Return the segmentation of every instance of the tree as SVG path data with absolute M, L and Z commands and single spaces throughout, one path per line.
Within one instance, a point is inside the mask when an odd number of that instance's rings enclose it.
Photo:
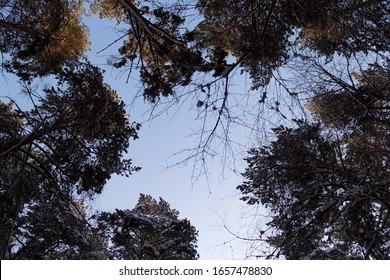
M 370 162 L 363 162 L 368 159 L 354 151 L 342 151 L 343 144 L 331 140 L 332 135 L 321 136 L 321 127 L 302 124 L 296 129 L 281 128 L 276 130 L 277 140 L 267 147 L 250 151 L 250 157 L 246 159 L 249 166 L 243 175 L 247 180 L 237 188 L 244 194 L 242 199 L 250 204 L 261 203 L 271 210 L 271 220 L 266 224 L 275 232 L 269 235 L 268 243 L 276 248 L 268 257 L 284 256 L 289 259 L 318 258 L 340 258 L 344 259 L 357 258 L 388 259 L 389 237 L 389 204 L 390 200 L 388 170 L 388 161 L 381 164 L 376 160 L 371 158 Z
M 129 174 L 138 168 L 131 167 L 131 160 L 122 158 L 128 147 L 130 138 L 138 138 L 137 131 L 140 127 L 139 123 L 130 124 L 123 103 L 115 91 L 111 90 L 103 81 L 102 73 L 95 67 L 87 64 L 69 68 L 65 68 L 58 74 L 56 87 L 50 86 L 44 89 L 44 94 L 39 97 L 40 104 L 34 100 L 39 94 L 26 85 L 24 89 L 34 105 L 33 109 L 26 112 L 19 109 L 15 111 L 16 115 L 24 121 L 23 126 L 19 126 L 18 135 L 4 135 L 11 139 L 4 144 L 4 149 L 1 153 L 1 157 L 6 161 L 12 159 L 18 150 L 28 158 L 16 158 L 38 171 L 48 180 L 57 185 L 68 186 L 80 192 L 100 193 L 104 185 L 113 173 L 122 174 Z
M 270 233 L 267 242 L 275 248 L 267 257 L 277 257 L 282 255 L 289 259 L 319 258 L 342 259 L 389 259 L 390 237 L 390 221 L 389 217 L 390 195 L 389 183 L 390 159 L 390 151 L 387 144 L 390 140 L 388 107 L 389 99 L 388 67 L 383 68 L 376 65 L 357 76 L 360 80 L 355 87 L 345 85 L 339 92 L 320 92 L 308 105 L 319 123 L 296 122 L 296 128 L 279 127 L 274 129 L 276 139 L 270 145 L 251 150 L 247 159 L 248 167 L 243 175 L 247 180 L 237 188 L 243 193 L 242 199 L 249 204 L 262 204 L 271 210 L 271 217 L 268 223 Z
M 65 198 L 59 195 L 57 190 L 46 185 L 42 187 L 39 191 L 24 204 L 21 213 L 15 216 L 12 222 L 9 216 L 5 224 L 7 231 L 10 227 L 12 229 L 6 232 L 8 239 L 2 237 L 2 241 L 7 241 L 7 244 L 1 246 L 2 252 L 2 259 L 8 259 L 21 260 L 21 259 L 72 260 L 107 259 L 108 255 L 107 246 L 104 239 L 93 225 L 93 221 L 89 219 L 86 211 L 87 207 L 82 201 L 77 201 L 76 198 Z
M 14 0 L 8 0 L 0 2 L 0 32 L 1 36 L 0 49 L 2 53 L 10 55 L 3 58 L 2 65 L 8 71 L 16 74 L 23 79 L 27 80 L 37 76 L 43 76 L 54 73 L 62 68 L 66 64 L 79 59 L 87 50 L 89 45 L 87 28 L 81 22 L 81 16 L 83 7 L 81 1 L 67 0 L 58 0 L 48 1 L 44 0 L 36 1 Z
M 150 196 L 141 194 L 137 204 L 133 210 L 117 210 L 113 213 L 102 212 L 98 216 L 99 227 L 112 245 L 109 247 L 110 259 L 157 260 L 183 260 L 197 259 L 198 255 L 196 250 L 197 232 L 187 219 L 179 219 L 177 210 L 171 209 L 169 203 L 160 198 L 158 202 Z
M 132 167 L 131 160 L 122 158 L 129 145 L 129 138 L 137 138 L 138 123 L 130 124 L 124 106 L 117 93 L 104 84 L 102 74 L 99 69 L 88 64 L 80 64 L 70 68 L 64 67 L 56 76 L 57 84 L 44 88 L 42 95 L 33 90 L 29 84 L 25 84 L 24 89 L 34 107 L 30 110 L 25 111 L 12 102 L 7 105 L 1 102 L 0 161 L 1 166 L 0 181 L 0 190 L 1 218 L 4 225 L 1 231 L 1 250 L 3 258 L 34 258 L 35 254 L 40 254 L 46 258 L 89 258 L 88 246 L 94 247 L 97 241 L 94 231 L 87 222 L 87 217 L 77 212 L 77 201 L 84 197 L 92 198 L 101 192 L 108 179 L 115 173 L 127 176 L 140 168 Z M 87 239 L 79 239 L 81 235 Z M 79 248 L 74 252 L 76 244 Z
M 288 1 L 278 1 L 274 0 L 260 1 L 245 0 L 241 1 L 200 0 L 194 5 L 197 13 L 201 15 L 201 20 L 191 28 L 186 25 L 185 14 L 193 6 L 184 4 L 165 5 L 155 1 L 95 0 L 92 5 L 93 11 L 99 13 L 101 17 L 116 18 L 129 24 L 129 31 L 122 36 L 127 37 L 119 51 L 120 56 L 114 65 L 118 67 L 131 66 L 139 59 L 142 82 L 146 85 L 144 97 L 155 102 L 158 92 L 164 96 L 173 94 L 172 88 L 177 85 L 178 75 L 187 75 L 185 85 L 189 84 L 192 75 L 196 72 L 214 72 L 215 77 L 226 76 L 236 67 L 242 67 L 244 72 L 249 72 L 255 88 L 268 84 L 273 70 L 287 62 L 296 46 L 309 49 L 329 57 L 338 52 L 349 56 L 361 52 L 386 52 L 390 38 L 386 32 L 389 26 L 386 10 L 387 5 L 386 1 Z M 157 86 L 152 92 L 152 83 L 165 83 L 170 89 L 169 94 Z M 159 75 L 163 73 L 170 73 L 168 66 L 180 72 L 175 75 Z M 235 59 L 233 65 L 228 66 L 229 55 Z M 144 78 L 145 73 L 152 75 L 149 79 Z M 178 61 L 183 55 L 185 59 Z

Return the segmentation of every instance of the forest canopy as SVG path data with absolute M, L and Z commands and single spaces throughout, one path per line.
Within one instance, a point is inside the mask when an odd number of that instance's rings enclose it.
M 91 214 L 87 204 L 99 195 L 113 174 L 128 176 L 139 170 L 125 155 L 142 126 L 132 118 L 119 94 L 104 82 L 104 71 L 87 59 L 90 45 L 89 30 L 83 19 L 87 16 L 100 16 L 118 27 L 118 40 L 108 43 L 104 51 L 110 51 L 107 64 L 140 80 L 141 95 L 155 112 L 189 101 L 202 124 L 196 135 L 197 142 L 178 163 L 193 161 L 199 176 L 207 174 L 207 161 L 219 155 L 222 164 L 240 159 L 242 152 L 250 146 L 242 183 L 237 187 L 243 201 L 251 205 L 260 204 L 269 209 L 269 216 L 251 239 L 260 245 L 248 257 L 303 259 L 389 259 L 390 235 L 389 223 L 390 187 L 389 80 L 390 4 L 383 0 L 312 1 L 290 0 L 183 0 L 177 1 L 79 0 L 0 0 L 0 37 L 1 67 L 3 75 L 16 75 L 22 93 L 28 98 L 28 106 L 19 104 L 5 93 L 0 94 L 0 197 L 1 213 L 0 254 L 3 259 L 196 259 L 197 232 L 187 219 L 179 219 L 177 211 L 162 199 L 158 202 L 148 195 L 142 195 L 134 209 Z M 247 128 L 254 137 L 241 144 L 230 132 L 236 128 Z M 118 51 L 108 47 L 119 42 Z

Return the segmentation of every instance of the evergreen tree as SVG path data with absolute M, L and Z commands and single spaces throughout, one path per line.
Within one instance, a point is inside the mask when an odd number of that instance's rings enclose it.
M 15 104 L 0 103 L 1 128 L 0 133 L 0 162 L 1 166 L 0 181 L 0 216 L 2 222 L 0 248 L 3 258 L 17 259 L 26 258 L 96 258 L 104 256 L 104 252 L 97 252 L 99 238 L 88 222 L 86 213 L 78 213 L 77 201 L 84 197 L 93 198 L 101 192 L 108 179 L 115 173 L 127 176 L 140 168 L 131 166 L 131 160 L 122 158 L 128 147 L 130 138 L 137 138 L 138 124 L 130 124 L 122 102 L 116 93 L 103 83 L 102 73 L 94 66 L 81 64 L 76 67 L 63 69 L 57 75 L 57 86 L 47 86 L 40 95 L 27 84 L 24 89 L 34 105 L 30 111 L 24 111 Z
M 89 45 L 88 36 L 88 28 L 81 23 L 81 17 L 83 10 L 82 2 L 73 0 L 53 0 L 49 1 L 45 0 L 34 1 L 18 0 L 6 0 L 0 2 L 0 51 L 5 54 L 9 54 L 9 56 L 3 57 L 2 65 L 7 71 L 15 73 L 24 80 L 28 80 L 33 77 L 46 75 L 55 73 L 60 70 L 62 66 L 77 60 L 82 57 L 87 50 Z
M 198 254 L 196 250 L 196 246 L 198 232 L 196 230 L 187 219 L 179 219 L 179 213 L 176 209 L 171 209 L 169 203 L 160 198 L 158 202 L 150 196 L 141 194 L 137 204 L 133 210 L 117 210 L 112 213 L 103 212 L 98 215 L 99 227 L 104 233 L 111 245 L 109 249 L 111 259 L 156 260 L 189 260 L 198 258 Z
M 242 199 L 250 204 L 262 204 L 271 210 L 271 219 L 268 223 L 269 229 L 268 243 L 275 248 L 268 257 L 277 257 L 282 255 L 289 259 L 317 258 L 322 259 L 389 259 L 390 237 L 390 221 L 389 217 L 390 195 L 389 185 L 390 181 L 389 118 L 389 95 L 388 70 L 377 66 L 363 72 L 356 87 L 343 90 L 339 92 L 321 92 L 310 102 L 309 106 L 319 123 L 312 124 L 298 120 L 295 128 L 280 127 L 275 129 L 276 139 L 270 145 L 251 150 L 247 159 L 248 166 L 244 174 L 246 181 L 237 188 L 243 193 Z

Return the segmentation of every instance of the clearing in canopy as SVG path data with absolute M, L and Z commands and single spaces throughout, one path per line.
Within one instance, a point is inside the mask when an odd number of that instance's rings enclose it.
M 178 1 L 130 0 L 1 0 L 0 5 L 0 45 L 2 74 L 17 79 L 19 88 L 2 89 L 0 97 L 0 218 L 0 255 L 5 259 L 196 259 L 197 230 L 185 219 L 179 219 L 177 214 L 163 198 L 159 202 L 144 194 L 134 209 L 93 214 L 87 205 L 101 193 L 113 174 L 128 176 L 139 170 L 125 154 L 131 149 L 130 139 L 135 140 L 142 125 L 130 118 L 123 100 L 104 80 L 104 71 L 88 59 L 88 50 L 91 45 L 88 26 L 82 21 L 85 16 L 97 15 L 102 19 L 110 19 L 119 36 L 100 52 L 110 56 L 106 64 L 139 81 L 140 89 L 129 89 L 150 104 L 150 120 L 173 108 L 192 107 L 201 127 L 194 135 L 194 146 L 178 152 L 177 164 L 194 162 L 194 177 L 208 175 L 207 163 L 217 156 L 227 171 L 242 160 L 242 154 L 248 151 L 242 184 L 237 187 L 243 201 L 251 205 L 261 204 L 268 209 L 268 217 L 258 223 L 251 236 L 241 237 L 252 240 L 247 258 L 328 259 L 390 259 L 390 158 L 390 83 L 389 78 L 390 2 L 382 0 L 311 1 L 297 0 L 182 0 Z M 21 91 L 28 104 L 19 104 L 12 97 Z M 236 139 L 237 131 L 249 137 Z M 118 50 L 112 48 L 115 43 L 121 44 Z

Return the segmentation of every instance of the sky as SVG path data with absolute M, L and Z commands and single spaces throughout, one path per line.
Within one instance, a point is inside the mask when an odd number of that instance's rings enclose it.
M 236 238 L 232 233 L 245 237 L 251 234 L 248 228 L 253 216 L 249 215 L 259 211 L 239 200 L 240 196 L 236 188 L 243 180 L 239 173 L 244 171 L 245 166 L 242 160 L 238 159 L 235 173 L 229 165 L 223 168 L 219 160 L 208 161 L 208 179 L 204 176 L 195 179 L 193 175 L 194 169 L 192 161 L 186 166 L 180 166 L 168 167 L 185 157 L 185 154 L 172 158 L 174 154 L 197 144 L 195 137 L 189 136 L 202 124 L 196 120 L 197 114 L 196 110 L 192 110 L 193 103 L 189 102 L 180 108 L 174 108 L 150 122 L 145 122 L 139 132 L 139 139 L 131 142 L 127 156 L 133 160 L 133 164 L 142 167 L 142 171 L 134 173 L 129 177 L 113 176 L 101 195 L 96 198 L 93 208 L 98 210 L 109 211 L 117 209 L 131 209 L 135 206 L 140 193 L 147 194 L 157 199 L 160 197 L 169 202 L 171 206 L 180 212 L 180 218 L 187 218 L 199 230 L 198 245 L 198 251 L 201 259 L 243 259 L 248 253 L 246 243 Z M 143 122 L 147 119 L 146 111 L 150 109 L 151 105 L 141 99 L 134 106 L 130 106 L 138 89 L 138 83 L 132 79 L 127 82 L 127 72 L 121 73 L 116 70 L 106 66 L 107 56 L 116 53 L 119 45 L 114 45 L 103 52 L 98 53 L 116 39 L 117 35 L 114 29 L 116 21 L 101 20 L 94 16 L 85 19 L 85 23 L 90 29 L 91 50 L 89 54 L 90 61 L 106 70 L 105 75 L 105 81 L 120 94 L 129 109 L 130 121 Z M 234 131 L 238 134 L 246 132 Z

